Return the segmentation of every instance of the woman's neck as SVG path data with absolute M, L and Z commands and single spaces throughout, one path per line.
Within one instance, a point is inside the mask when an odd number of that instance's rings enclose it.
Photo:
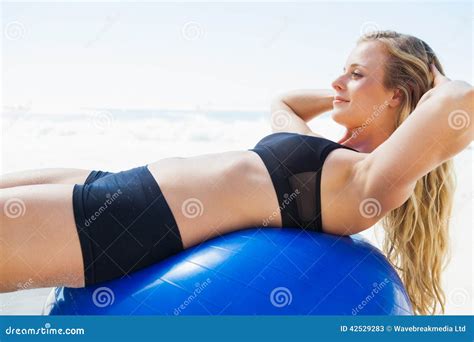
M 393 131 L 390 132 L 386 131 L 379 127 L 363 127 L 358 127 L 347 129 L 344 135 L 338 142 L 339 143 L 357 150 L 357 151 L 365 153 L 370 153 L 386 140 L 389 138 Z

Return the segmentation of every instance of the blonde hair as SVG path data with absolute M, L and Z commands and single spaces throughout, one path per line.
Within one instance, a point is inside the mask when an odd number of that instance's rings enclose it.
M 445 312 L 446 297 L 441 284 L 441 275 L 450 258 L 449 241 L 449 220 L 451 213 L 456 180 L 452 160 L 448 160 L 419 179 L 411 196 L 404 204 L 388 213 L 381 221 L 385 234 L 383 249 L 387 257 L 401 277 L 413 306 L 415 314 L 435 314 L 439 303 L 441 314 Z M 376 31 L 365 34 L 358 39 L 357 44 L 370 41 L 377 41 L 382 43 L 387 53 L 387 59 L 385 63 L 384 88 L 389 89 L 400 89 L 404 96 L 396 123 L 396 128 L 406 119 L 415 108 L 422 95 L 433 87 L 433 78 L 428 65 L 433 62 L 444 76 L 444 71 L 437 57 L 431 48 L 422 40 L 412 36 L 391 31 Z

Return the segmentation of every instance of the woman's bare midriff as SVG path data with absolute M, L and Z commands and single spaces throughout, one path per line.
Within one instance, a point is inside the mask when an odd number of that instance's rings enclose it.
M 148 168 L 159 185 L 174 216 L 183 241 L 184 248 L 190 247 L 208 239 L 240 229 L 260 226 L 281 227 L 282 225 L 278 199 L 269 174 L 262 160 L 255 152 L 246 150 L 201 155 L 193 157 L 176 157 L 163 159 L 149 164 Z M 327 226 L 331 231 L 352 223 L 354 215 L 352 208 L 358 208 L 357 195 L 352 189 L 344 188 L 350 175 L 349 170 L 355 161 L 360 160 L 361 156 L 357 153 L 342 149 L 337 149 L 328 156 L 324 165 L 321 180 L 321 195 L 323 227 Z
M 254 151 L 229 151 L 221 153 L 206 154 L 193 157 L 176 157 L 163 159 L 149 164 L 148 168 L 159 185 L 173 214 L 182 237 L 184 248 L 189 247 L 216 236 L 247 227 L 262 226 L 265 218 L 272 217 L 269 226 L 281 227 L 281 218 L 276 194 L 270 176 L 261 159 Z

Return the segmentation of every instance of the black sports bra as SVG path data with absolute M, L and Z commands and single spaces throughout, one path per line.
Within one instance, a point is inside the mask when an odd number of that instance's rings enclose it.
M 346 148 L 357 152 L 356 150 L 324 138 L 288 132 L 278 132 L 269 135 L 260 140 L 254 148 L 249 150 L 257 153 L 263 161 L 270 175 L 277 195 L 282 221 L 282 226 L 290 228 L 297 227 L 314 231 L 322 231 L 320 186 L 322 167 L 326 158 L 332 150 L 339 148 Z M 263 226 L 271 225 L 271 218 L 263 222 Z

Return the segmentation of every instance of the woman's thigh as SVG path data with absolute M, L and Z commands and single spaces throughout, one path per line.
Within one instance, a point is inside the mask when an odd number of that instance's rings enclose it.
M 41 169 L 35 169 L 18 171 L 0 175 L 0 189 L 18 186 L 45 184 L 83 184 L 88 176 L 92 171 L 87 169 L 65 168 L 45 168 Z
M 31 287 L 42 287 L 59 286 L 80 287 L 84 286 L 84 276 L 82 254 L 74 218 L 72 197 L 74 184 L 42 184 L 13 187 L 0 190 L 1 217 L 0 234 L 0 285 L 2 291 L 12 291 L 25 287 L 21 285 L 27 283 Z

